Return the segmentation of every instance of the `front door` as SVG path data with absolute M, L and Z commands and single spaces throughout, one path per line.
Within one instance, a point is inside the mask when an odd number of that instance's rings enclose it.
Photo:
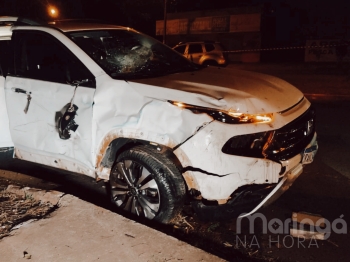
M 12 39 L 14 46 L 14 65 L 6 79 L 5 85 L 6 101 L 10 125 L 10 130 L 15 148 L 15 153 L 18 158 L 93 176 L 93 169 L 91 148 L 92 138 L 92 114 L 93 98 L 95 91 L 95 80 L 93 76 L 74 54 L 69 51 L 62 43 L 48 33 L 37 31 L 14 31 Z
M 188 57 L 186 57 L 194 63 L 199 64 L 200 62 L 200 60 L 203 55 L 203 49 L 201 44 L 189 44 L 188 49 Z

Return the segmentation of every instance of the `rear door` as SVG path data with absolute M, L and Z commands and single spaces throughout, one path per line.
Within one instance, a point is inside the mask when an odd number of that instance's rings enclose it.
M 90 72 L 68 48 L 49 33 L 39 31 L 19 30 L 13 33 L 14 49 L 14 65 L 6 79 L 5 86 L 6 100 L 10 125 L 10 130 L 15 149 L 15 153 L 18 158 L 85 174 L 93 169 L 91 152 L 92 114 L 93 98 L 95 91 L 95 78 Z M 72 84 L 81 82 L 79 86 Z
M 200 62 L 201 56 L 202 58 L 204 50 L 203 52 L 202 44 L 189 44 L 188 49 L 187 58 L 193 62 L 194 63 L 199 64 Z

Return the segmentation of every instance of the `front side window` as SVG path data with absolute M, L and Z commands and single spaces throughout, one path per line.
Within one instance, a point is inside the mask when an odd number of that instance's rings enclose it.
M 66 47 L 51 36 L 45 33 L 37 32 L 19 32 L 14 34 L 15 48 L 15 75 L 35 79 L 59 83 L 64 83 L 71 82 L 75 80 L 82 80 L 89 79 L 90 81 L 84 84 L 85 86 L 94 87 L 94 77 L 82 63 L 68 51 Z
M 113 78 L 118 79 L 130 79 L 154 77 L 180 72 L 189 71 L 198 69 L 199 68 L 178 53 L 167 46 L 152 38 L 132 30 L 119 29 L 113 30 L 101 30 L 74 32 L 68 34 L 69 37 L 95 61 Z
M 183 55 L 184 54 L 186 49 L 186 45 L 182 45 L 180 46 L 176 47 L 173 49 Z

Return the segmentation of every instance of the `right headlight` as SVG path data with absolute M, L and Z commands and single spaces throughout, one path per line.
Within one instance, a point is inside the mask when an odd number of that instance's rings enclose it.
M 173 101 L 168 100 L 168 102 L 180 108 L 191 110 L 194 113 L 206 113 L 214 119 L 221 122 L 231 124 L 257 123 L 267 123 L 272 122 L 273 118 L 273 113 L 257 114 L 247 114 L 238 112 L 231 110 L 222 110 L 198 106 L 187 104 L 181 102 Z

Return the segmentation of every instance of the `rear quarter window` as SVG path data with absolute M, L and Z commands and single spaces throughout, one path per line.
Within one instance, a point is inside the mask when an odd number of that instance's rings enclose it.
M 206 53 L 207 52 L 209 52 L 214 50 L 215 48 L 216 47 L 212 44 L 205 44 Z

